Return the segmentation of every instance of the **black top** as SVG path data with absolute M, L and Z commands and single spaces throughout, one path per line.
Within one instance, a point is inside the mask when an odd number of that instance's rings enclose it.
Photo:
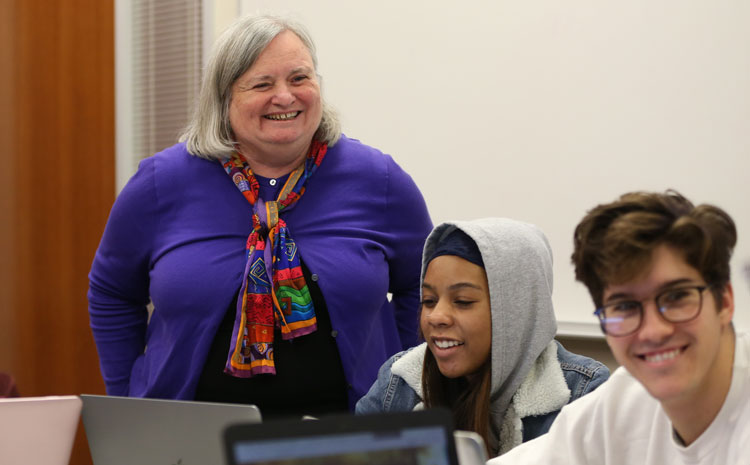
M 311 274 L 305 264 L 300 263 L 312 298 L 317 320 L 317 330 L 312 333 L 289 340 L 282 340 L 280 331 L 277 327 L 274 334 L 274 358 L 276 375 L 262 374 L 247 378 L 238 378 L 224 373 L 236 313 L 237 297 L 233 301 L 218 329 L 197 386 L 195 400 L 205 401 L 254 404 L 258 406 L 264 419 L 279 417 L 300 417 L 304 415 L 318 416 L 328 413 L 348 410 L 347 385 L 335 340 L 336 333 L 332 328 L 326 304 L 317 282 L 317 275 Z

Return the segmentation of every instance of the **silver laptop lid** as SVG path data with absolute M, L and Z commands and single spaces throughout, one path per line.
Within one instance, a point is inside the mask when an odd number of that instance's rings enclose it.
M 0 399 L 0 465 L 27 465 L 31 464 L 62 465 L 68 464 L 80 417 L 81 401 L 77 396 L 53 396 L 49 397 L 35 397 Z
M 484 441 L 480 435 L 475 432 L 471 431 L 456 430 L 454 433 L 459 465 L 485 465 L 488 459 Z
M 221 436 L 225 426 L 234 423 L 256 423 L 262 421 L 259 409 L 253 405 L 168 400 L 88 395 L 82 395 L 84 424 L 94 465 L 207 465 L 223 463 Z

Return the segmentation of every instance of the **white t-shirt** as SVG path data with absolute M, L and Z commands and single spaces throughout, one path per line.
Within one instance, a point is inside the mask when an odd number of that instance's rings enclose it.
M 730 390 L 718 415 L 702 435 L 686 448 L 674 438 L 671 423 L 657 400 L 650 396 L 643 386 L 622 367 L 618 368 L 608 381 L 593 392 L 564 407 L 547 434 L 519 446 L 506 454 L 489 461 L 487 465 L 564 464 L 591 465 L 723 465 L 750 464 L 750 334 L 737 334 L 733 374 Z

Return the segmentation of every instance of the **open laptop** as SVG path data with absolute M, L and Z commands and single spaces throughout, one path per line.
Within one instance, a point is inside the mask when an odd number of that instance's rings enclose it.
M 26 397 L 6 399 L 0 399 L 0 465 L 25 465 L 34 464 L 57 465 L 68 465 L 81 411 L 81 400 L 76 396 L 53 396 L 49 397 Z
M 89 395 L 80 395 L 83 402 L 82 416 L 92 458 L 95 465 L 206 465 L 221 464 L 223 459 L 221 436 L 226 425 L 239 422 L 256 423 L 262 421 L 259 409 L 253 405 L 199 402 Z
M 488 460 L 487 452 L 485 447 L 485 443 L 481 436 L 475 432 L 469 431 L 455 430 L 454 435 L 455 439 L 459 465 L 484 465 Z
M 225 451 L 228 465 L 320 465 L 334 463 L 338 464 L 399 465 L 458 465 L 454 440 L 451 413 L 442 409 L 431 409 L 423 411 L 356 416 L 352 415 L 340 415 L 324 417 L 318 420 L 282 421 L 268 422 L 261 425 L 235 425 L 228 428 L 224 435 Z

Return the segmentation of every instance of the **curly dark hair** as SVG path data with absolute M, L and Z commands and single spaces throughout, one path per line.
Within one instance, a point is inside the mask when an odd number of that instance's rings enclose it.
M 577 279 L 586 285 L 596 306 L 602 306 L 604 289 L 607 285 L 623 283 L 634 278 L 649 265 L 654 249 L 661 245 L 667 245 L 682 253 L 686 262 L 697 270 L 710 286 L 718 305 L 723 289 L 730 279 L 730 260 L 737 238 L 735 223 L 725 211 L 715 206 L 705 204 L 696 206 L 675 190 L 668 190 L 664 193 L 638 192 L 626 193 L 614 202 L 599 205 L 589 211 L 575 229 L 572 259 Z

